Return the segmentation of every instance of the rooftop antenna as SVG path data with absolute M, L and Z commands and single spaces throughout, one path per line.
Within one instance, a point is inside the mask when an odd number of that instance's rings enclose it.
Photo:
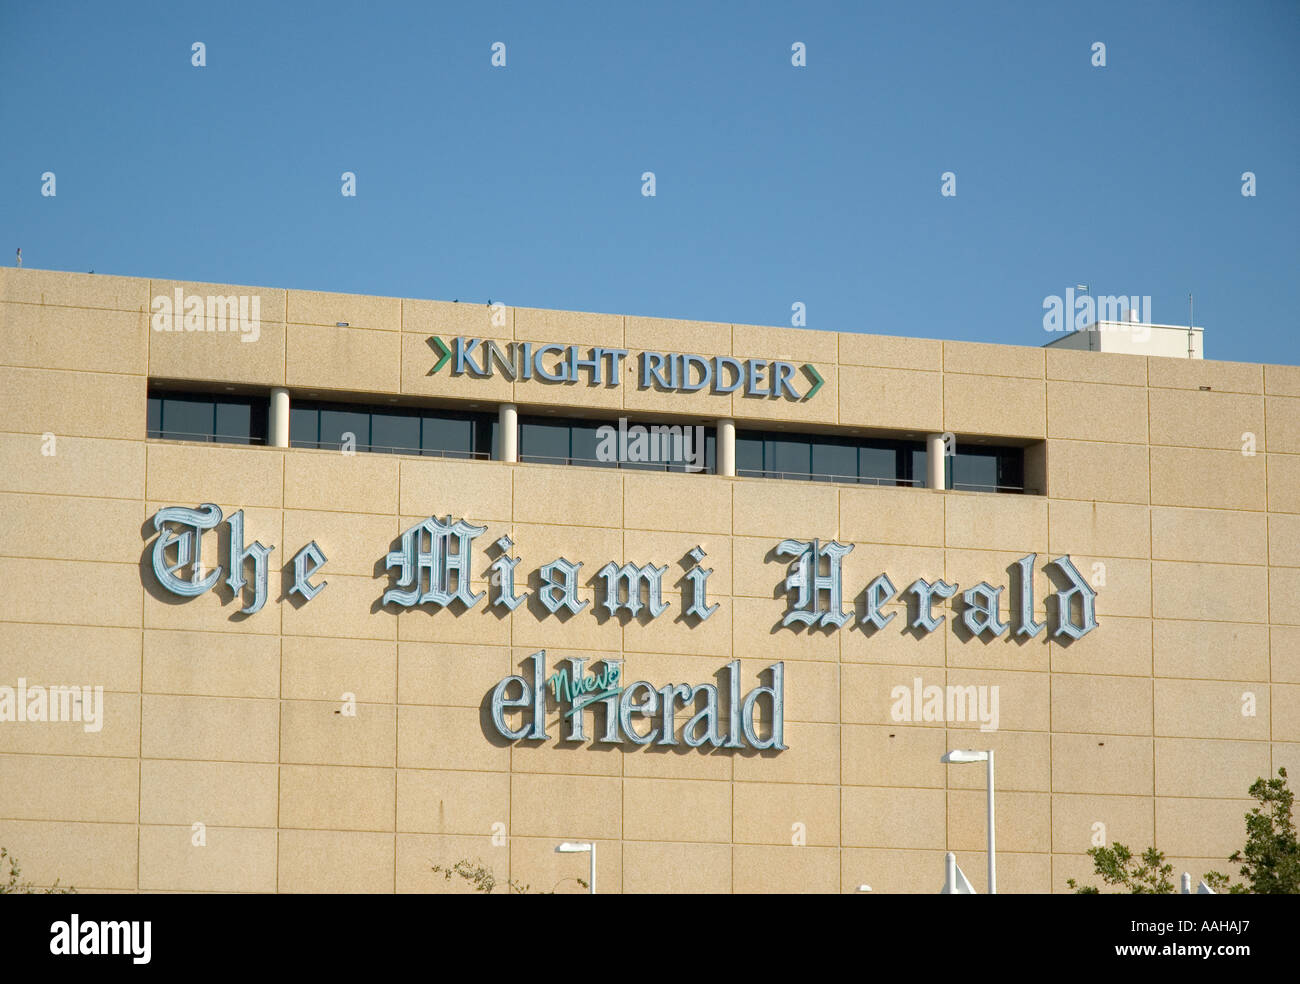
M 1194 295 L 1189 291 L 1189 317 L 1188 340 L 1188 359 L 1194 358 Z
M 1093 336 L 1099 328 L 1098 321 L 1098 314 L 1096 306 L 1094 304 L 1094 313 L 1093 332 L 1088 335 L 1088 347 L 1089 351 L 1093 351 Z M 1079 283 L 1074 286 L 1076 290 L 1086 294 L 1090 293 L 1088 284 Z M 1073 311 L 1070 316 L 1073 317 Z M 1087 331 L 1087 325 L 1084 330 Z

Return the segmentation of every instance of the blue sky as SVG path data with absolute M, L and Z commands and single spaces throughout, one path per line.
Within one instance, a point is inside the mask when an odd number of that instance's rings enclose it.
M 314 3 L 0 4 L 0 263 L 21 247 L 28 267 L 432 298 L 761 324 L 790 324 L 792 303 L 805 303 L 809 328 L 1042 345 L 1043 299 L 1081 281 L 1098 293 L 1151 295 L 1155 322 L 1186 324 L 1189 290 L 1210 358 L 1300 364 L 1300 322 L 1293 292 L 1300 264 L 1300 7 L 1298 2 L 1044 3 Z M 341 172 L 357 173 L 357 197 L 340 195 Z M 942 172 L 957 174 L 957 197 L 940 196 Z M 41 197 L 42 172 L 56 172 L 57 197 Z M 506 68 L 490 66 L 492 42 L 506 43 Z M 656 197 L 641 196 L 641 172 L 656 172 Z M 206 43 L 207 67 L 190 65 L 192 42 Z M 1106 43 L 1106 68 L 1090 65 L 1092 42 Z M 1257 197 L 1242 197 L 1242 171 L 1256 173 Z M 793 42 L 807 44 L 807 67 L 791 66 Z

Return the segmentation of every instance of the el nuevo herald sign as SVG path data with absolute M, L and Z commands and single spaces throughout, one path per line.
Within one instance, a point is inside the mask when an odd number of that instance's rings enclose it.
M 645 680 L 623 685 L 621 659 L 602 659 L 600 674 L 585 671 L 585 658 L 571 657 L 560 661 L 568 665 L 547 676 L 545 649 L 530 655 L 531 679 L 521 675 L 506 676 L 491 692 L 491 720 L 498 734 L 508 740 L 548 741 L 546 726 L 546 690 L 548 685 L 568 727 L 562 741 L 581 742 L 586 740 L 584 712 L 587 707 L 604 706 L 604 729 L 594 741 L 615 744 L 625 741 L 638 745 L 677 746 L 677 711 L 694 710 L 682 729 L 682 743 L 690 747 L 741 748 L 785 750 L 783 720 L 784 694 L 784 664 L 778 661 L 764 670 L 770 684 L 757 686 L 741 699 L 740 660 L 731 660 L 724 669 L 727 697 L 727 732 L 721 731 L 720 688 L 712 684 L 691 685 L 670 683 L 657 688 Z M 758 701 L 766 695 L 770 706 L 766 736 L 760 735 Z M 515 728 L 505 718 L 509 710 L 521 711 L 526 719 Z M 636 719 L 650 719 L 651 727 L 642 733 Z M 508 696 L 512 685 L 518 688 L 517 696 Z

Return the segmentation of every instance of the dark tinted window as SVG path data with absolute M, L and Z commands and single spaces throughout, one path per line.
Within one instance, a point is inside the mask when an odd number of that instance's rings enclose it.
M 472 419 L 425 415 L 420 422 L 420 447 L 424 453 L 447 456 L 470 457 L 475 449 L 474 433 L 476 422 Z
M 1024 449 L 1020 448 L 1002 449 L 999 458 L 998 480 L 1000 489 L 1010 491 L 1024 491 L 1025 484 L 1024 463 Z
M 519 457 L 521 461 L 543 462 L 567 464 L 569 459 L 570 439 L 570 427 L 566 424 L 555 422 L 521 421 L 519 427 Z
M 743 436 L 738 432 L 735 437 L 735 466 L 738 474 L 757 474 L 763 472 L 763 461 L 764 443 L 761 436 Z
M 913 448 L 906 452 L 910 461 L 910 475 L 918 486 L 924 486 L 928 477 L 928 453 L 926 447 L 922 446 Z
M 173 438 L 197 440 L 211 440 L 214 434 L 215 418 L 215 402 L 211 399 L 176 397 L 164 398 L 165 431 Z
M 808 475 L 811 471 L 811 443 L 805 439 L 779 437 L 768 439 L 766 452 L 767 470 L 782 473 L 788 473 L 794 476 Z
M 370 442 L 372 451 L 392 453 L 419 454 L 421 449 L 421 419 L 418 415 L 407 413 L 381 413 L 377 412 L 371 415 L 370 425 L 371 429 Z
M 1019 492 L 1023 491 L 1023 449 L 995 447 L 985 448 L 963 447 L 959 442 L 956 454 L 949 460 L 949 488 L 961 490 Z
M 215 440 L 236 443 L 250 443 L 250 435 L 252 431 L 252 407 L 245 403 L 216 403 L 215 408 Z
M 736 433 L 736 465 L 738 475 L 871 484 L 924 485 L 926 447 L 923 442 L 850 438 L 826 435 L 793 434 L 749 431 Z
M 334 449 L 342 448 L 345 441 L 357 451 L 365 451 L 370 450 L 369 413 L 348 410 L 322 409 L 320 413 L 319 437 L 320 447 Z
M 816 443 L 811 445 L 811 471 L 814 476 L 827 480 L 838 480 L 853 479 L 858 476 L 858 449 L 851 445 L 834 443 Z
M 290 419 L 290 445 L 296 447 L 339 449 L 345 433 L 354 435 L 356 451 L 476 458 L 490 458 L 496 422 L 492 415 L 425 409 L 303 402 L 292 404 Z
M 625 433 L 621 435 L 617 421 L 561 420 L 521 416 L 519 424 L 519 459 L 526 462 L 581 465 L 591 467 L 617 467 L 635 470 L 676 471 L 695 470 L 701 456 L 697 443 L 703 435 L 703 472 L 715 472 L 716 436 L 714 429 L 690 424 L 662 424 L 629 422 Z
M 900 475 L 897 449 L 886 447 L 864 447 L 859 450 L 859 476 L 886 482 L 892 481 Z
M 969 487 L 991 489 L 997 486 L 997 459 L 991 455 L 960 453 L 954 457 L 952 464 L 952 487 L 957 488 Z
M 187 392 L 170 392 L 157 390 L 148 394 L 146 434 L 149 438 L 173 440 L 247 444 L 265 444 L 267 439 L 267 398 Z
M 316 447 L 319 439 L 319 412 L 314 409 L 300 407 L 291 404 L 290 423 L 290 440 L 291 446 L 301 446 Z
M 574 423 L 570 428 L 570 456 L 576 464 L 612 467 L 617 466 L 617 435 L 615 427 L 612 441 L 605 440 L 606 450 L 613 453 L 606 453 L 607 461 L 599 460 L 598 452 L 601 444 L 600 425 L 593 423 Z
M 693 427 L 689 427 L 688 432 L 687 442 L 684 446 L 689 459 L 685 462 L 669 465 L 667 470 L 673 472 L 685 472 L 689 470 L 700 470 L 694 466 L 701 461 L 698 446 L 699 432 Z M 711 474 L 716 473 L 716 431 L 711 428 L 704 428 L 703 472 Z

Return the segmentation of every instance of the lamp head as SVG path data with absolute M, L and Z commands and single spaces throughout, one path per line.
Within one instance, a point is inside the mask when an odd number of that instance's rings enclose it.
M 949 764 L 963 764 L 987 761 L 990 752 L 965 749 L 950 750 L 941 757 L 941 762 Z

